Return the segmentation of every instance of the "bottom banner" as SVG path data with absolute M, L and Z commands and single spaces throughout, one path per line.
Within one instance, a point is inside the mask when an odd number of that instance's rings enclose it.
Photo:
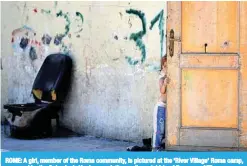
M 222 165 L 220 166 L 237 165 L 247 165 L 247 152 L 151 152 L 114 152 L 2 152 L 1 163 L 3 165 L 14 165 L 37 166 L 84 166 L 105 165 L 112 166 L 129 165 L 142 166 L 140 165 L 161 166 L 180 166 L 187 165 L 198 166 L 196 165 L 205 166 L 215 166 Z

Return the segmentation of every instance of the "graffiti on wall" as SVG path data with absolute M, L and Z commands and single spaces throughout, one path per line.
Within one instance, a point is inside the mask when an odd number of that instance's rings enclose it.
M 140 11 L 132 9 L 128 10 L 126 10 L 126 13 L 131 14 L 137 15 L 141 20 L 142 24 L 142 30 L 136 33 L 132 33 L 129 38 L 130 40 L 134 40 L 136 44 L 136 45 L 141 51 L 141 63 L 143 63 L 145 61 L 146 57 L 146 49 L 145 45 L 142 40 L 142 38 L 146 33 L 146 21 L 145 14 Z M 137 65 L 135 64 L 139 63 L 139 60 L 134 60 L 129 56 L 127 56 L 125 57 L 129 64 L 133 65 Z
M 64 38 L 67 37 L 70 39 L 72 35 L 70 31 L 71 31 L 71 27 L 72 21 L 71 17 L 75 16 L 75 20 L 76 21 L 72 22 L 77 24 L 76 29 L 74 33 L 77 38 L 80 38 L 80 32 L 82 32 L 83 28 L 83 24 L 84 18 L 82 14 L 78 10 L 74 13 L 62 12 L 64 11 L 60 10 L 58 12 L 47 9 L 41 9 L 35 8 L 31 11 L 35 13 L 35 14 L 40 13 L 46 15 L 53 16 L 57 19 L 61 19 L 62 18 L 66 21 L 65 25 L 64 30 L 63 32 L 59 32 L 57 33 L 53 36 L 47 33 L 44 33 L 38 40 L 38 38 L 35 31 L 31 28 L 25 25 L 22 27 L 17 29 L 12 32 L 12 45 L 14 52 L 15 53 L 19 54 L 27 52 L 29 53 L 30 59 L 34 60 L 38 58 L 37 54 L 41 56 L 43 56 L 48 54 L 48 50 L 50 45 L 53 44 L 60 47 L 59 51 L 64 53 L 66 54 L 70 54 L 70 52 L 72 45 L 71 43 L 65 45 Z M 54 3 L 54 8 L 57 8 L 57 2 Z
M 80 32 L 82 32 L 83 28 L 82 29 L 83 25 L 84 18 L 81 12 L 77 11 L 74 13 L 65 12 L 61 10 L 53 12 L 50 10 L 40 9 L 42 10 L 40 10 L 42 14 L 48 14 L 54 16 L 56 16 L 57 19 L 63 18 L 64 19 L 66 23 L 65 22 L 64 32 L 57 32 L 53 38 L 53 44 L 57 46 L 60 46 L 60 51 L 66 54 L 70 54 L 71 46 L 72 48 L 72 43 L 66 44 L 65 45 L 64 38 L 67 37 L 70 39 L 72 37 L 71 28 L 71 24 L 75 23 L 77 28 L 74 33 L 77 38 L 80 38 Z M 56 9 L 58 4 L 57 2 L 54 2 L 54 8 Z M 74 18 L 75 15 L 75 19 L 73 22 L 71 18 Z M 36 13 L 38 13 L 38 11 L 36 8 Z
M 41 43 L 37 40 L 36 39 L 36 32 L 32 29 L 30 27 L 24 26 L 23 27 L 16 29 L 12 32 L 12 40 L 11 38 L 12 47 L 15 53 L 20 54 L 25 52 L 29 54 L 30 59 L 33 60 L 37 59 L 37 50 L 40 50 Z
M 140 49 L 141 53 L 141 59 L 139 60 L 135 60 L 130 56 L 126 56 L 125 58 L 130 65 L 136 65 L 139 63 L 143 64 L 145 62 L 146 58 L 146 47 L 142 39 L 146 34 L 147 32 L 146 26 L 146 21 L 145 14 L 142 12 L 138 10 L 132 9 L 128 9 L 130 10 L 126 10 L 126 13 L 136 15 L 141 20 L 142 24 L 142 30 L 136 33 L 132 33 L 129 38 L 130 40 L 134 40 L 136 44 L 136 46 Z M 162 10 L 153 18 L 155 19 L 151 20 L 149 29 L 152 30 L 154 26 L 157 22 L 159 22 L 158 26 L 159 30 L 160 40 L 160 57 L 164 56 L 163 55 L 163 51 L 164 33 L 164 11 Z M 157 65 L 153 67 L 155 71 L 156 70 L 160 70 L 160 66 L 157 66 Z M 146 66 L 151 66 L 150 64 L 146 64 Z
M 28 27 L 24 26 L 13 31 L 12 38 L 13 47 L 15 52 L 23 52 L 28 51 L 31 59 L 33 60 L 37 59 L 38 55 L 42 56 L 47 54 L 50 46 L 53 45 L 59 48 L 59 51 L 67 54 L 71 54 L 72 43 L 69 43 L 73 35 L 77 38 L 80 38 L 80 34 L 83 30 L 84 17 L 82 13 L 78 11 L 72 12 L 66 12 L 58 9 L 58 3 L 54 1 L 54 10 L 50 9 L 42 9 L 35 7 L 30 11 L 36 14 L 39 13 L 50 18 L 55 19 L 64 19 L 65 22 L 64 29 L 52 35 L 48 33 L 44 33 L 38 38 L 35 31 Z M 145 13 L 139 10 L 133 9 L 129 9 L 125 11 L 127 14 L 136 16 L 141 22 L 141 28 L 139 31 L 131 33 L 129 37 L 125 37 L 125 40 L 129 39 L 129 40 L 134 42 L 136 46 L 140 51 L 140 58 L 133 58 L 133 55 L 124 56 L 124 57 L 128 64 L 134 66 L 138 64 L 144 64 L 145 66 L 154 70 L 160 70 L 159 62 L 154 62 L 157 64 L 153 64 L 146 62 L 147 56 L 147 49 L 143 38 L 148 32 L 153 30 L 156 25 L 159 29 L 159 33 L 160 39 L 159 38 L 160 46 L 160 59 L 164 54 L 164 11 L 162 10 L 151 20 L 149 22 L 149 27 L 147 24 Z M 114 36 L 114 40 L 118 40 L 118 36 Z M 132 25 L 129 19 L 130 28 Z M 123 15 L 120 11 L 121 18 Z

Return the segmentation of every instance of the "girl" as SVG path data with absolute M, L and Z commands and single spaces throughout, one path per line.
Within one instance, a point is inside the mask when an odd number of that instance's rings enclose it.
M 168 79 L 166 73 L 167 75 L 167 59 L 166 55 L 162 57 L 161 62 L 161 75 L 159 80 L 160 96 L 158 101 L 155 107 L 153 117 L 153 131 L 154 129 L 152 147 L 153 151 L 160 151 L 160 150 L 165 147 L 162 145 L 162 141 L 165 137 L 165 128 L 166 102 L 167 96 L 166 98 L 167 93 L 167 89 Z

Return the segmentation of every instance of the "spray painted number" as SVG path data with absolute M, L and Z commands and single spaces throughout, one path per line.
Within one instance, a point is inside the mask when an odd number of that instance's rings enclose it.
M 151 22 L 150 29 L 151 31 L 155 23 L 159 20 L 159 26 L 158 24 L 159 29 L 160 39 L 161 51 L 160 55 L 162 59 L 163 53 L 163 48 L 164 32 L 164 19 L 163 12 L 164 14 L 163 9 Z
M 126 13 L 131 14 L 137 15 L 141 20 L 142 22 L 142 30 L 136 33 L 132 33 L 130 36 L 130 40 L 134 40 L 136 42 L 136 46 L 138 46 L 141 51 L 142 56 L 141 61 L 142 64 L 145 61 L 146 57 L 146 49 L 144 44 L 142 40 L 142 38 L 146 33 L 146 21 L 145 14 L 140 11 L 132 9 L 128 10 L 127 9 Z M 133 58 L 129 56 L 127 56 L 125 57 L 129 64 L 134 65 L 135 65 L 140 62 L 137 60 L 133 60 Z
M 142 30 L 136 33 L 133 33 L 131 34 L 129 39 L 135 41 L 136 45 L 141 51 L 141 60 L 135 60 L 131 57 L 130 56 L 126 56 L 125 58 L 130 65 L 135 65 L 139 63 L 139 62 L 144 63 L 146 59 L 146 47 L 143 41 L 142 42 L 142 38 L 146 33 L 146 21 L 145 14 L 142 12 L 137 10 L 131 9 L 130 10 L 126 10 L 126 13 L 131 14 L 137 15 L 141 20 L 142 22 Z M 164 23 L 163 10 L 161 10 L 161 11 L 151 22 L 150 29 L 151 31 L 153 27 L 158 20 L 159 22 L 159 31 L 160 37 L 161 51 L 160 55 L 163 56 L 163 49 L 164 31 Z

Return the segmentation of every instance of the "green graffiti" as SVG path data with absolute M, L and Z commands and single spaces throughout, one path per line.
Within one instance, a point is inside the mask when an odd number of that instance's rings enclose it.
M 132 9 L 128 10 L 126 10 L 126 13 L 131 14 L 137 15 L 141 20 L 142 22 L 142 28 L 143 30 L 137 33 L 132 33 L 130 37 L 131 38 L 134 40 L 138 40 L 136 39 L 141 38 L 146 34 L 146 23 L 145 14 L 140 11 Z
M 163 12 L 164 14 L 163 9 L 151 22 L 150 29 L 151 31 L 155 23 L 159 20 L 159 26 L 158 24 L 160 37 L 161 51 L 161 58 L 163 55 L 163 49 L 164 33 L 164 21 Z
M 63 41 L 60 49 L 60 51 L 67 55 L 71 54 L 70 53 L 70 51 L 69 47 L 64 44 L 64 43 Z
M 47 14 L 51 14 L 51 10 L 49 10 L 41 9 L 41 13 L 44 14 L 44 13 Z
M 80 12 L 76 12 L 76 16 L 80 17 L 82 23 L 83 23 L 84 19 L 82 14 Z
M 58 17 L 64 17 L 64 19 L 65 19 L 67 24 L 65 26 L 65 31 L 63 35 L 64 38 L 68 33 L 70 30 L 70 25 L 71 23 L 69 18 L 68 13 L 64 13 L 60 10 L 56 15 Z
M 132 40 L 134 40 L 136 44 L 136 46 L 138 46 L 141 51 L 142 58 L 141 59 L 141 63 L 143 63 L 146 59 L 146 48 L 144 42 L 142 41 L 142 37 L 146 34 L 147 30 L 146 29 L 146 23 L 145 14 L 140 11 L 132 9 L 128 10 L 126 10 L 126 13 L 131 14 L 137 15 L 141 20 L 142 22 L 142 31 L 136 32 L 138 33 L 133 33 L 131 34 L 129 39 Z M 160 46 L 161 44 L 160 52 L 160 56 L 162 59 L 164 50 L 163 46 L 164 38 L 164 10 L 162 10 L 151 20 L 151 24 L 149 28 L 151 30 L 152 30 L 155 24 L 159 21 L 159 26 L 158 24 L 160 39 Z M 130 56 L 126 56 L 125 58 L 128 62 L 128 63 L 132 65 L 135 65 L 140 62 L 137 60 L 133 60 Z M 158 71 L 160 70 L 160 66 L 156 64 L 156 65 L 147 64 L 146 68 L 147 67 L 152 70 L 156 70 Z M 131 24 L 130 22 L 129 24 Z
M 83 15 L 79 12 L 76 12 L 76 16 L 80 18 L 81 22 L 82 25 L 84 21 L 84 19 Z M 78 31 L 74 33 L 78 33 L 82 31 L 83 29 L 82 28 Z M 82 27 L 82 26 L 83 25 L 79 26 Z
M 141 63 L 143 63 L 145 61 L 146 57 L 146 49 L 144 44 L 142 40 L 142 38 L 146 33 L 146 23 L 145 14 L 142 12 L 137 10 L 131 9 L 130 10 L 126 10 L 126 13 L 131 14 L 137 15 L 141 20 L 142 22 L 142 30 L 136 33 L 133 33 L 131 34 L 129 39 L 132 40 L 134 40 L 136 42 L 136 46 L 141 50 L 142 57 L 141 59 Z M 129 56 L 126 56 L 125 59 L 127 59 L 128 63 L 132 65 L 135 65 L 140 61 L 136 60 L 131 60 L 133 59 Z
M 130 65 L 136 65 L 138 62 L 138 60 L 134 60 L 130 57 L 126 56 L 125 58 Z
M 160 67 L 159 67 L 156 65 L 147 64 L 146 67 L 151 71 L 160 71 Z

